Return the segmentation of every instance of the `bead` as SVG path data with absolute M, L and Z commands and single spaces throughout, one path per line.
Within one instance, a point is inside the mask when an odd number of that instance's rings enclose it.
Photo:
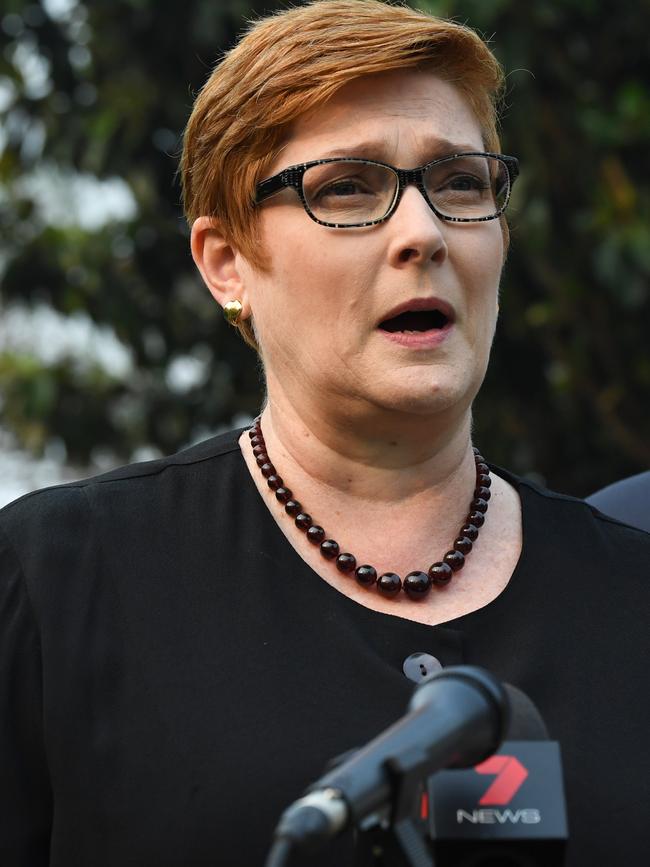
M 251 444 L 253 447 L 260 446 L 265 446 L 265 442 L 263 437 L 260 435 L 255 435 L 251 440 Z
M 479 529 L 474 524 L 469 523 L 464 525 L 461 529 L 459 533 L 459 537 L 465 536 L 471 541 L 475 541 L 478 537 L 479 533 Z
M 475 462 L 478 466 L 478 464 L 483 464 L 485 463 L 485 459 L 483 457 L 480 453 L 476 453 L 474 457 L 475 457 Z
M 429 592 L 431 585 L 431 579 L 427 573 L 419 571 L 415 571 L 410 573 L 404 578 L 403 589 L 412 600 L 421 600 Z
M 491 496 L 491 492 L 489 488 L 483 486 L 479 486 L 475 491 L 475 498 L 480 498 L 487 502 Z
M 339 552 L 339 545 L 335 540 L 329 539 L 323 541 L 320 546 L 320 549 L 322 556 L 329 560 L 332 560 L 338 556 Z
M 283 486 L 283 481 L 280 475 L 275 474 L 267 477 L 267 483 L 270 488 L 275 491 L 276 490 Z
M 447 563 L 451 568 L 455 572 L 460 570 L 464 564 L 465 558 L 463 554 L 456 550 L 448 551 L 443 558 L 443 562 Z
M 476 468 L 477 475 L 489 474 L 489 469 L 488 465 L 484 462 L 479 462 L 481 463 L 477 463 Z
M 302 508 L 301 503 L 295 500 L 291 499 L 285 503 L 285 512 L 291 516 L 294 517 L 302 512 Z
M 488 504 L 486 500 L 476 497 L 472 502 L 470 508 L 474 511 L 485 513 L 488 508 Z
M 276 497 L 278 501 L 284 504 L 289 501 L 292 497 L 292 490 L 282 486 L 275 490 Z
M 253 447 L 253 454 L 256 458 L 257 457 L 262 454 L 265 454 L 266 450 L 265 446 L 258 445 L 258 446 Z
M 432 564 L 428 571 L 428 574 L 433 584 L 437 586 L 444 586 L 451 580 L 453 573 L 452 568 L 447 563 L 437 562 Z
M 260 470 L 263 476 L 268 479 L 270 477 L 276 474 L 274 466 L 270 463 L 266 462 L 260 466 Z M 279 490 L 279 488 L 275 491 Z
M 320 544 L 324 540 L 325 536 L 325 532 L 323 528 L 317 525 L 312 525 L 307 531 L 307 537 L 309 541 L 313 544 Z
M 249 428 L 248 433 L 249 437 L 251 440 L 256 436 L 258 436 L 258 430 L 254 427 L 250 429 Z
M 484 523 L 485 519 L 483 513 L 476 511 L 471 511 L 468 516 L 467 521 L 468 524 L 472 524 L 478 528 L 482 527 Z
M 295 517 L 295 523 L 298 528 L 302 530 L 306 530 L 312 526 L 312 520 L 311 516 L 305 513 L 301 513 Z
M 492 482 L 491 478 L 489 474 L 482 473 L 477 475 L 477 486 L 482 486 L 487 488 L 491 487 Z
M 373 566 L 367 565 L 362 565 L 356 569 L 355 576 L 358 582 L 362 585 L 368 587 L 372 586 L 377 579 L 377 573 Z
M 472 549 L 472 541 L 468 538 L 464 536 L 459 536 L 455 541 L 453 546 L 456 551 L 458 551 L 464 555 L 467 555 Z
M 377 588 L 382 595 L 389 597 L 393 597 L 397 595 L 401 589 L 402 584 L 401 580 L 397 574 L 388 572 L 381 575 L 377 581 Z
M 344 573 L 351 573 L 356 567 L 356 558 L 351 553 L 341 553 L 336 560 L 336 566 L 338 570 Z
M 478 455 L 479 453 L 479 449 L 473 445 L 472 450 L 475 455 Z
M 263 466 L 265 463 L 269 462 L 269 460 L 268 456 L 265 451 L 261 454 L 257 456 L 256 457 L 256 462 L 259 467 Z

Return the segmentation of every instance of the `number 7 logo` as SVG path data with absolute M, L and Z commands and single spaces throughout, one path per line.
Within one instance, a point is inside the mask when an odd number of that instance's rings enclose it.
M 475 771 L 480 774 L 496 775 L 496 779 L 491 784 L 479 801 L 479 805 L 496 805 L 500 806 L 507 805 L 512 799 L 528 776 L 528 771 L 515 756 L 496 755 L 475 766 Z

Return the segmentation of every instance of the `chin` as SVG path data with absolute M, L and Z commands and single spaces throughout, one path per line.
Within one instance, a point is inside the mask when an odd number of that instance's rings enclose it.
M 419 416 L 428 416 L 446 412 L 463 400 L 464 394 L 463 390 L 449 386 L 438 384 L 433 385 L 420 382 L 410 388 L 406 385 L 397 389 L 392 393 L 386 393 L 379 398 L 378 402 L 385 410 Z

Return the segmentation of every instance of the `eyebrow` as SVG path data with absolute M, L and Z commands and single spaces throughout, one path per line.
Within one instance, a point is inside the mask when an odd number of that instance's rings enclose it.
M 384 140 L 360 142 L 354 145 L 334 149 L 323 154 L 319 158 L 326 159 L 332 157 L 347 157 L 378 158 L 385 153 L 387 144 Z M 481 148 L 473 144 L 451 142 L 448 139 L 431 139 L 424 149 L 429 156 L 428 160 L 459 153 L 470 152 L 481 152 Z

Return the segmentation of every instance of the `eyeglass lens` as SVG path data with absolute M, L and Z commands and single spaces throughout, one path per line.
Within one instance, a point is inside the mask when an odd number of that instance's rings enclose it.
M 313 166 L 306 171 L 303 178 L 303 192 L 310 211 L 320 221 L 342 225 L 349 225 L 380 220 L 389 212 L 397 193 L 398 177 L 390 168 L 376 164 L 342 160 Z M 502 210 L 507 201 L 509 190 L 509 178 L 506 166 L 501 160 L 491 157 L 462 155 L 431 165 L 424 174 L 425 191 L 431 203 L 441 215 L 458 218 L 477 219 L 494 216 Z

